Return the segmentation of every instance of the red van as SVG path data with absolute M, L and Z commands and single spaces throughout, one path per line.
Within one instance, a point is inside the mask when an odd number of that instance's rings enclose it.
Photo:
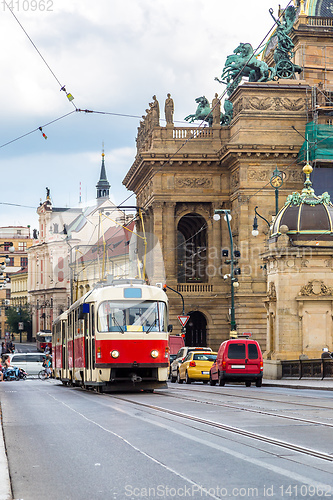
M 180 349 L 185 346 L 184 338 L 182 336 L 178 335 L 169 335 L 169 349 L 170 355 L 174 355 L 177 354 Z
M 251 382 L 255 382 L 257 387 L 262 386 L 263 368 L 263 360 L 261 350 L 257 341 L 246 339 L 236 338 L 238 339 L 230 339 L 222 343 L 218 351 L 217 358 L 210 370 L 210 385 L 214 385 L 218 382 L 220 386 L 224 386 L 226 382 L 230 381 L 237 382 L 245 382 L 246 387 L 251 386 Z

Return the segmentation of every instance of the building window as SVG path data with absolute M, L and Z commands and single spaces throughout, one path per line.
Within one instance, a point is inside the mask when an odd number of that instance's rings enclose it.
M 27 243 L 25 242 L 19 242 L 18 245 L 18 250 L 21 251 L 26 251 L 27 247 Z
M 12 267 L 13 265 L 14 267 L 14 257 L 9 257 L 9 263 L 7 265 Z
M 21 267 L 27 267 L 28 265 L 28 258 L 26 257 L 21 257 Z
M 4 242 L 4 249 L 5 251 L 9 251 L 10 245 L 11 247 L 11 242 Z

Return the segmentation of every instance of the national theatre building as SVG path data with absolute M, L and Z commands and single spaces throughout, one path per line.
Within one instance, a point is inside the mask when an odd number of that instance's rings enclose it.
M 332 348 L 333 286 L 333 234 L 330 199 L 333 195 L 332 161 L 333 157 L 333 3 L 328 0 L 295 0 L 294 5 L 276 14 L 270 9 L 276 28 L 261 55 L 256 58 L 250 43 L 241 43 L 227 59 L 217 88 L 221 93 L 214 96 L 194 96 L 197 107 L 196 113 L 185 118 L 190 123 L 181 127 L 175 126 L 173 118 L 177 104 L 168 93 L 164 106 L 165 120 L 160 119 L 159 103 L 155 96 L 138 128 L 136 157 L 123 182 L 125 186 L 136 194 L 138 204 L 143 210 L 146 231 L 152 233 L 159 239 L 162 249 L 167 285 L 184 297 L 185 314 L 190 316 L 186 329 L 186 345 L 206 345 L 216 349 L 234 330 L 239 334 L 251 332 L 253 339 L 258 340 L 267 359 L 296 359 L 299 355 L 320 356 L 321 347 Z M 181 330 L 176 316 L 182 314 L 182 303 L 179 295 L 169 289 L 170 320 L 177 332 Z M 304 165 L 311 165 L 312 171 L 303 169 Z

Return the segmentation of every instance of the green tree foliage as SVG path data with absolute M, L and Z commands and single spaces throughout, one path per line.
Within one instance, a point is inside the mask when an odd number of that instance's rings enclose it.
M 9 307 L 6 311 L 7 321 L 8 327 L 11 333 L 19 333 L 19 322 L 23 322 L 23 331 L 28 333 L 28 338 L 31 338 L 32 326 L 30 307 L 28 305 L 24 305 L 19 307 Z

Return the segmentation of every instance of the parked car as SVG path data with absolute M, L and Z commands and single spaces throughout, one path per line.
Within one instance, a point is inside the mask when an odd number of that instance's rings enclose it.
M 170 378 L 171 382 L 175 383 L 177 379 L 178 369 L 179 365 L 180 365 L 189 351 L 210 351 L 211 353 L 212 349 L 211 348 L 203 347 L 190 347 L 186 346 L 179 349 L 179 350 L 176 356 L 176 357 L 171 364 L 170 369 Z
M 10 356 L 10 360 L 11 365 L 16 367 L 21 368 L 26 371 L 28 375 L 38 375 L 39 371 L 43 369 L 42 363 L 45 358 L 45 355 L 38 353 L 17 353 Z
M 261 350 L 258 342 L 251 339 L 239 339 L 230 339 L 222 343 L 218 351 L 216 360 L 210 370 L 210 385 L 216 385 L 217 381 L 221 387 L 227 382 L 231 381 L 236 382 L 244 382 L 247 387 L 251 386 L 251 382 L 255 382 L 257 387 L 262 386 L 263 368 L 263 360 Z
M 217 354 L 216 352 L 203 351 L 201 352 L 194 351 L 190 351 L 186 356 L 183 362 L 179 365 L 177 377 L 177 383 L 183 383 L 184 379 L 186 383 L 189 384 L 193 381 L 201 381 L 206 384 L 210 378 L 210 369 L 215 360 L 216 360 Z
M 171 364 L 176 357 L 176 354 L 170 354 L 169 366 L 168 377 L 170 380 L 171 372 Z

